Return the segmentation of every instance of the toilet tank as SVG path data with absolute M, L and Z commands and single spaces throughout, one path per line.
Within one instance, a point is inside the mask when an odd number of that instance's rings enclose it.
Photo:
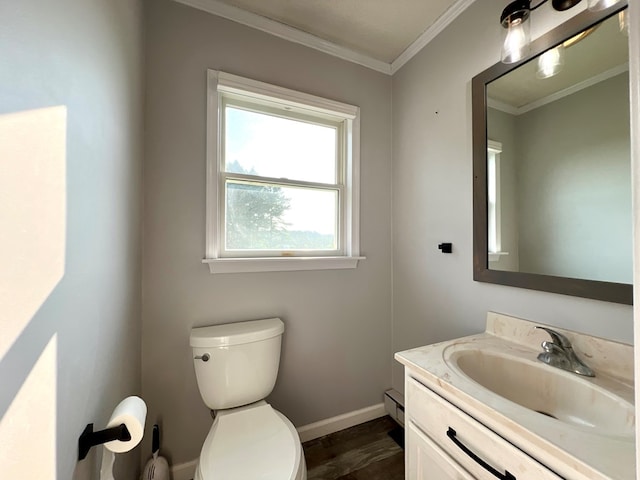
M 284 329 L 284 323 L 278 318 L 260 320 L 193 328 L 191 332 L 190 342 L 193 352 L 195 371 L 199 390 L 205 404 L 212 410 L 228 409 L 252 403 L 263 399 L 271 393 L 275 384 L 279 367 L 281 340 Z

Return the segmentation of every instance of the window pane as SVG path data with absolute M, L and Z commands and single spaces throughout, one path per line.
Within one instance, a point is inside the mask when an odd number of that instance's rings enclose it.
M 226 250 L 276 250 L 280 251 L 313 250 L 337 250 L 337 220 L 338 192 L 334 190 L 322 190 L 233 181 L 226 181 Z
M 497 178 L 496 155 L 493 151 L 488 151 L 487 176 L 488 218 L 488 252 L 498 252 L 499 250 L 497 230 Z
M 320 183 L 336 183 L 336 166 L 337 128 L 309 123 L 293 119 L 282 118 L 262 113 L 258 113 L 227 106 L 225 110 L 226 119 L 225 130 L 225 150 L 224 155 L 227 173 L 244 173 L 275 178 L 283 178 Z

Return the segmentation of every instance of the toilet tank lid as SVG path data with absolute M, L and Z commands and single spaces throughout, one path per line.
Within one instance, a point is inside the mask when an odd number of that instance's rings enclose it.
M 250 343 L 274 337 L 280 335 L 284 332 L 284 323 L 278 318 L 272 318 L 268 319 L 193 328 L 190 337 L 190 345 L 193 347 L 215 347 L 235 345 Z

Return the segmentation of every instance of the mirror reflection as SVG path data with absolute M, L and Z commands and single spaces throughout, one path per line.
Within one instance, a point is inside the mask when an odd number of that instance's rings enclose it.
M 632 280 L 632 212 L 630 159 L 628 48 L 623 11 L 487 84 L 487 171 L 488 269 L 630 284 Z

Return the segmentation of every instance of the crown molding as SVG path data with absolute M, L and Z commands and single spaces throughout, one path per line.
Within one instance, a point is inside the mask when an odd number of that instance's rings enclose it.
M 537 101 L 532 102 L 517 109 L 518 111 L 518 115 L 523 114 L 540 107 L 548 104 L 565 97 L 619 75 L 629 70 L 629 64 L 627 61 L 626 63 L 606 71 L 552 94 Z
M 178 2 L 262 31 L 295 43 L 303 45 L 388 75 L 391 75 L 391 64 L 373 58 L 369 56 L 341 46 L 290 26 L 224 3 L 219 0 L 173 0 Z
M 461 14 L 476 0 L 458 0 L 449 8 L 430 26 L 406 49 L 391 63 L 391 76 L 395 73 L 418 53 Z
M 518 108 L 496 99 L 487 96 L 487 107 L 512 115 L 516 116 L 520 114 Z
M 234 6 L 226 4 L 219 0 L 173 0 L 189 6 L 268 33 L 292 42 L 300 44 L 385 74 L 392 75 L 405 64 L 442 31 L 469 6 L 476 0 L 458 0 L 390 64 L 367 55 L 323 39 L 314 35 Z
M 489 97 L 487 99 L 487 105 L 492 108 L 516 116 L 521 115 L 570 95 L 619 75 L 625 72 L 629 71 L 629 61 L 618 66 L 584 80 L 576 84 L 534 101 L 519 107 L 515 107 L 508 104 Z

